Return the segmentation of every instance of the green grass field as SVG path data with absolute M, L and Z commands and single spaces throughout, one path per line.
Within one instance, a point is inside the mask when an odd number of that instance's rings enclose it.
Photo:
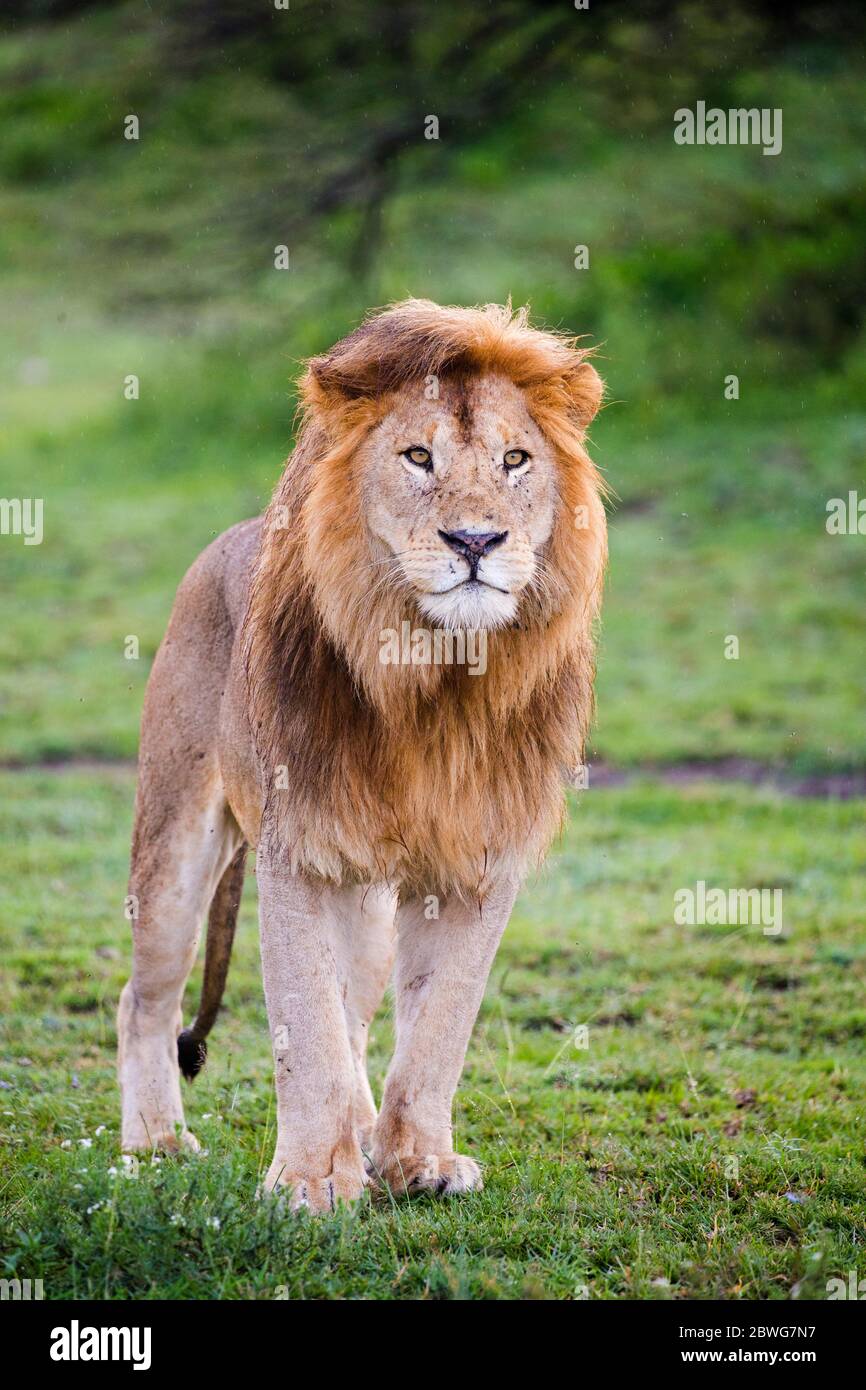
M 686 4 L 662 64 L 651 25 L 632 16 L 574 58 L 574 77 L 535 84 L 509 114 L 443 123 L 442 146 L 402 151 L 375 218 L 350 202 L 314 214 L 316 200 L 415 99 L 355 36 L 356 2 L 346 0 L 339 101 L 327 83 L 329 26 L 309 22 L 314 0 L 292 3 L 293 38 L 207 28 L 220 6 L 61 5 L 62 17 L 0 30 L 0 297 L 0 496 L 44 499 L 43 544 L 0 534 L 0 1275 L 43 1279 L 46 1298 L 824 1298 L 826 1279 L 863 1268 L 866 1195 L 864 1160 L 864 800 L 803 799 L 733 781 L 673 781 L 682 763 L 754 763 L 791 778 L 864 773 L 864 535 L 828 535 L 827 500 L 866 490 L 866 205 L 862 185 L 866 76 L 857 48 L 802 19 L 793 48 L 737 3 L 718 14 Z M 584 792 L 542 877 L 524 890 L 492 975 L 457 1101 L 458 1142 L 486 1163 L 485 1193 L 449 1202 L 372 1200 L 320 1223 L 254 1199 L 274 1138 L 271 1067 L 256 943 L 254 876 L 249 874 L 235 957 L 206 1072 L 188 1090 L 188 1117 L 208 1155 L 143 1164 L 129 1177 L 119 1156 L 114 1014 L 131 956 L 125 894 L 138 722 L 145 683 L 182 572 L 216 533 L 264 507 L 291 445 L 298 362 L 352 328 L 366 309 L 411 292 L 447 302 L 529 301 L 540 319 L 591 337 L 610 391 L 591 444 L 614 494 L 591 760 L 629 771 L 628 786 Z M 785 153 L 769 160 L 752 148 L 681 149 L 671 142 L 670 107 L 714 91 L 725 101 L 785 106 Z M 675 925 L 673 894 L 697 883 L 782 889 L 785 930 Z M 463 89 L 438 68 L 446 7 L 430 11 L 423 56 L 444 109 Z M 392 1035 L 387 1002 L 372 1043 L 374 1090 L 381 1085 Z M 522 7 L 512 0 L 496 13 L 502 62 Z M 292 272 L 273 270 L 273 246 L 291 242 Z M 140 143 L 119 135 L 127 111 L 142 115 Z M 574 244 L 590 246 L 590 270 L 574 269 Z M 739 400 L 724 398 L 727 374 L 740 377 Z M 123 398 L 128 375 L 139 377 L 140 399 Z
M 121 909 L 133 782 L 129 773 L 3 774 L 3 878 L 10 884 L 1 943 L 6 967 L 3 999 L 4 1271 L 43 1279 L 47 1298 L 277 1298 L 466 1298 L 823 1298 L 826 1279 L 861 1264 L 865 1208 L 862 1125 L 866 963 L 858 891 L 866 865 L 861 804 L 793 801 L 724 784 L 675 791 L 645 782 L 623 791 L 588 791 L 574 808 L 568 836 L 541 879 L 525 889 L 497 960 L 456 1104 L 457 1143 L 484 1160 L 488 1185 L 478 1198 L 368 1202 L 333 1219 L 291 1217 L 253 1196 L 274 1139 L 271 1066 L 256 941 L 254 876 L 249 876 L 228 990 L 206 1069 L 187 1091 L 188 1120 L 209 1152 L 203 1157 L 142 1164 L 136 1177 L 126 1177 L 118 1152 L 118 1110 L 114 1071 L 114 1010 L 128 962 L 128 930 Z M 777 937 L 752 928 L 674 926 L 672 893 L 700 876 L 714 884 L 771 884 L 784 889 L 784 931 Z M 373 1085 L 381 1083 L 392 1033 L 388 1004 L 372 1038 Z

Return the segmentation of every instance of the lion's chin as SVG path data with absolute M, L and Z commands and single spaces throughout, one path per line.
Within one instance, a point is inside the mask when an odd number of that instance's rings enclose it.
M 461 629 L 469 630 L 490 629 L 501 627 L 513 621 L 517 610 L 517 601 L 514 595 L 489 586 L 475 583 L 466 583 L 440 594 L 424 593 L 418 595 L 418 603 L 423 615 L 438 627 L 454 630 Z

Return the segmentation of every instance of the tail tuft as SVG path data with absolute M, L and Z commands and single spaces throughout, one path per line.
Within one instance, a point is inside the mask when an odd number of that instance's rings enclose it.
M 192 1029 L 185 1029 L 178 1035 L 177 1044 L 179 1065 L 183 1075 L 187 1080 L 192 1081 L 201 1069 L 207 1059 L 207 1046 L 206 1041 L 195 1036 Z
M 177 1039 L 178 1060 L 181 1071 L 190 1082 L 199 1073 L 207 1057 L 206 1038 L 217 1016 L 224 990 L 242 890 L 247 847 L 244 843 L 238 850 L 221 877 L 209 909 L 205 959 L 200 1003 L 192 1026 L 181 1031 Z

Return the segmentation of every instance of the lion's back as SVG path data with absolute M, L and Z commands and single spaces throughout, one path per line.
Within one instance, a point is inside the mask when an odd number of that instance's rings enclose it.
M 141 730 L 140 767 L 144 776 L 138 793 L 170 805 L 192 781 L 206 789 L 219 773 L 218 742 L 223 703 L 227 691 L 235 641 L 246 608 L 252 567 L 258 550 L 262 521 L 257 517 L 235 525 L 214 539 L 194 561 L 179 585 L 165 636 L 155 657 L 146 690 Z
M 179 597 L 186 587 L 196 590 L 206 608 L 215 603 L 221 603 L 223 611 L 233 630 L 237 629 L 243 618 L 248 598 L 251 572 L 259 547 L 263 518 L 259 516 L 236 524 L 217 536 L 199 555 L 187 572 L 178 592 Z

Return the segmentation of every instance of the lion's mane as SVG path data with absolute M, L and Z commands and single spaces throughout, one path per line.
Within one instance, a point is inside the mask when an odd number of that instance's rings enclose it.
M 371 317 L 325 355 L 311 359 L 301 382 L 303 425 L 266 516 L 243 633 L 251 726 L 261 765 L 264 841 L 296 869 L 338 880 L 389 881 L 407 893 L 482 895 L 493 867 L 521 867 L 541 856 L 562 821 L 564 777 L 581 763 L 592 709 L 595 624 L 607 556 L 602 482 L 584 447 L 585 429 L 601 402 L 602 382 L 574 339 L 530 327 L 526 310 L 496 305 L 467 309 L 408 299 Z M 410 381 L 500 372 L 524 390 L 530 413 L 556 450 L 560 497 L 554 531 L 543 556 L 542 579 L 522 596 L 518 625 L 488 634 L 488 671 L 480 678 L 455 665 L 381 666 L 378 635 L 405 620 L 425 627 L 410 594 L 376 582 L 364 529 L 356 450 L 387 410 L 395 392 Z

